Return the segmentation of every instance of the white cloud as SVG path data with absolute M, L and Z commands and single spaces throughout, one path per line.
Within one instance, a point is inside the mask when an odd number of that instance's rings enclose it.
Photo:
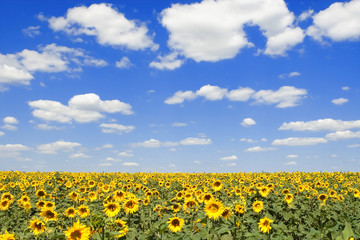
M 105 144 L 101 147 L 104 148 L 112 148 L 115 147 L 111 144 Z
M 45 46 L 39 46 L 39 51 L 25 49 L 22 51 L 15 54 L 0 55 L 0 84 L 21 85 L 29 85 L 31 80 L 35 77 L 32 75 L 36 72 L 60 72 L 81 71 L 81 66 L 89 66 L 102 67 L 107 65 L 107 62 L 101 59 L 96 59 L 87 55 L 83 49 L 76 49 L 63 46 L 59 46 L 53 43 Z
M 346 91 L 350 90 L 350 87 L 346 86 L 344 86 L 343 85 L 342 90 Z
M 98 165 L 101 167 L 108 167 L 112 166 L 112 163 L 107 162 L 105 163 L 99 163 Z
M 245 118 L 241 123 L 242 126 L 247 127 L 251 126 L 256 125 L 256 122 L 251 118 Z
M 18 120 L 14 117 L 8 116 L 4 118 L 3 121 L 5 124 L 18 124 Z
M 346 146 L 349 148 L 360 148 L 360 144 L 352 144 L 350 145 Z
M 294 122 L 284 123 L 280 126 L 279 130 L 283 130 L 304 131 L 335 131 L 346 130 L 356 128 L 360 128 L 360 120 L 352 121 L 335 120 L 333 119 L 328 118 L 324 119 L 320 119 L 312 121 L 305 122 L 303 121 L 298 121 Z
M 183 127 L 187 126 L 187 124 L 182 122 L 175 122 L 171 125 L 174 127 Z
M 348 99 L 344 98 L 337 98 L 339 99 L 334 99 L 331 101 L 332 103 L 337 105 L 341 105 L 349 101 Z
M 213 101 L 219 100 L 223 99 L 224 95 L 225 97 L 227 93 L 227 89 L 221 88 L 217 86 L 213 86 L 208 84 L 209 85 L 202 86 L 196 93 L 197 96 L 201 96 L 208 100 Z
M 255 103 L 272 104 L 277 104 L 276 107 L 278 108 L 282 108 L 293 107 L 298 105 L 300 100 L 304 98 L 308 92 L 304 89 L 298 89 L 292 86 L 284 86 L 279 89 L 279 90 L 275 91 L 271 90 L 261 90 L 257 92 L 253 95 L 254 100 L 255 98 Z
M 136 128 L 133 126 L 126 126 L 118 124 L 112 123 L 114 124 L 100 124 L 101 130 L 104 133 L 116 133 L 120 135 L 124 133 L 128 133 L 134 130 Z
M 290 158 L 290 159 L 294 158 L 298 158 L 300 156 L 292 154 L 291 155 L 287 155 L 286 158 Z
M 261 152 L 272 151 L 276 150 L 276 148 L 268 147 L 264 147 L 257 146 L 249 148 L 243 151 L 248 152 Z
M 18 129 L 17 126 L 15 126 L 10 124 L 6 124 L 4 125 L 0 128 L 12 131 L 16 131 Z
M 45 100 L 30 101 L 28 103 L 31 107 L 36 109 L 31 113 L 36 117 L 48 121 L 55 121 L 63 123 L 71 123 L 73 120 L 80 123 L 84 123 L 96 121 L 105 116 L 100 112 L 113 113 L 121 113 L 126 115 L 133 114 L 131 105 L 121 102 L 118 100 L 101 100 L 99 96 L 93 93 L 87 93 L 89 94 L 76 95 L 70 99 L 67 106 L 57 101 Z
M 151 140 L 143 141 L 145 142 L 135 143 L 131 144 L 132 147 L 138 147 L 153 148 L 157 148 L 161 146 L 161 142 L 159 140 L 153 139 L 149 139 Z
M 61 127 L 53 126 L 46 124 L 37 124 L 36 128 L 42 130 L 59 130 L 63 129 Z
M 134 156 L 133 151 L 126 151 L 118 153 L 118 156 L 121 157 L 133 157 Z
M 173 70 L 178 68 L 182 66 L 184 62 L 184 60 L 178 58 L 178 54 L 177 52 L 173 52 L 168 55 L 164 56 L 159 56 L 156 58 L 160 61 L 153 61 L 148 65 L 151 67 L 161 70 Z
M 95 36 L 98 43 L 102 45 L 109 45 L 115 47 L 123 47 L 132 50 L 142 50 L 148 48 L 157 49 L 158 45 L 154 44 L 151 37 L 147 34 L 148 30 L 144 23 L 140 23 L 136 20 L 128 20 L 123 14 L 119 12 L 109 4 L 102 3 L 100 4 L 93 4 L 89 7 L 81 6 L 68 9 L 65 17 L 52 17 L 48 20 L 50 28 L 55 31 L 63 31 L 67 34 L 77 36 L 82 35 Z
M 301 75 L 301 73 L 297 72 L 291 72 L 289 73 L 284 73 L 279 75 L 279 78 L 282 79 L 296 77 Z
M 220 160 L 224 161 L 237 160 L 238 159 L 237 156 L 233 155 L 231 156 L 229 156 L 220 158 Z
M 244 138 L 241 138 L 240 141 L 243 142 L 253 143 L 258 142 L 256 140 Z
M 180 141 L 180 144 L 183 145 L 207 145 L 212 143 L 211 139 L 201 138 L 196 138 L 190 137 Z
M 332 4 L 326 9 L 318 13 L 313 16 L 313 25 L 308 28 L 306 32 L 310 36 L 319 41 L 324 41 L 324 37 L 329 38 L 334 41 L 346 41 L 344 40 L 356 41 L 360 39 L 360 0 L 354 0 L 347 2 L 336 2 Z
M 195 93 L 191 91 L 184 91 L 186 92 L 181 91 L 177 91 L 173 96 L 165 100 L 165 103 L 168 104 L 178 104 L 182 103 L 186 100 L 190 101 L 196 98 L 197 97 Z
M 353 132 L 349 130 L 344 130 L 346 131 L 335 131 L 337 132 L 327 134 L 325 137 L 327 139 L 335 141 L 340 140 L 355 138 L 360 138 L 360 131 L 356 132 Z
M 126 166 L 139 166 L 139 163 L 135 162 L 125 162 L 121 165 Z
M 40 34 L 40 26 L 29 26 L 29 27 L 22 30 L 23 34 L 24 34 L 32 38 L 36 37 L 35 36 Z
M 69 154 L 69 158 L 75 159 L 80 158 L 90 158 L 92 157 L 83 153 L 79 152 L 80 153 L 74 153 L 70 155 Z
M 272 145 L 279 146 L 303 146 L 316 145 L 322 143 L 327 143 L 328 141 L 327 139 L 321 138 L 305 138 L 293 137 L 289 137 L 291 138 L 279 139 L 275 139 L 272 143 Z
M 311 17 L 312 15 L 313 17 L 314 11 L 315 10 L 310 9 L 306 11 L 304 11 L 298 16 L 297 20 L 300 22 L 304 21 Z
M 288 161 L 290 162 L 285 162 L 284 165 L 297 165 L 297 162 L 293 161 Z
M 232 90 L 227 93 L 226 97 L 231 101 L 248 101 L 250 98 L 255 92 L 253 89 L 247 87 L 245 88 L 239 87 L 238 89 Z
M 125 57 L 121 57 L 123 58 L 119 61 L 116 61 L 116 67 L 119 68 L 130 68 L 132 65 L 133 67 L 133 65 L 129 59 L 130 58 Z
M 80 143 L 74 142 L 66 142 L 63 140 L 59 140 L 59 141 L 51 143 L 41 145 L 37 146 L 37 148 L 40 153 L 47 154 L 57 154 L 58 151 L 62 151 L 66 152 L 73 151 L 75 147 L 80 147 L 81 145 Z
M 0 157 L 5 158 L 15 158 L 19 157 L 21 151 L 27 151 L 31 149 L 27 146 L 20 144 L 6 144 L 4 145 L 0 145 Z
M 197 62 L 204 61 L 209 61 L 213 62 L 234 57 L 239 53 L 242 48 L 255 46 L 253 43 L 249 42 L 243 29 L 244 25 L 259 26 L 261 32 L 267 39 L 266 48 L 264 53 L 270 55 L 285 55 L 287 51 L 297 44 L 303 41 L 304 35 L 303 31 L 298 27 L 293 27 L 294 15 L 288 9 L 284 1 L 280 0 L 260 0 L 256 1 L 248 0 L 241 1 L 225 0 L 212 1 L 208 0 L 199 3 L 187 4 L 173 4 L 170 8 L 164 9 L 161 13 L 161 23 L 170 33 L 168 44 L 170 48 L 187 58 L 193 59 Z
M 5 135 L 5 133 L 0 131 L 0 137 L 4 135 Z

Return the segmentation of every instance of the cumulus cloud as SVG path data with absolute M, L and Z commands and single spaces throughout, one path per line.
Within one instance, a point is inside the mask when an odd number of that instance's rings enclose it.
M 245 118 L 241 123 L 242 126 L 247 127 L 252 126 L 256 124 L 255 120 L 254 120 L 251 118 Z
M 249 148 L 243 151 L 248 152 L 263 152 L 272 151 L 276 150 L 276 148 L 268 147 L 264 147 L 257 146 Z
M 255 98 L 255 103 L 262 104 L 276 104 L 277 109 L 278 108 L 282 108 L 293 107 L 298 105 L 300 100 L 304 98 L 307 94 L 307 91 L 304 89 L 298 89 L 292 86 L 284 86 L 279 89 L 280 90 L 275 91 L 271 90 L 261 90 L 257 92 L 253 95 L 254 100 Z
M 314 10 L 310 9 L 305 11 L 304 11 L 298 16 L 297 21 L 300 22 L 304 21 L 308 19 L 312 16 L 313 16 L 314 12 Z
M 320 119 L 312 121 L 305 122 L 303 121 L 298 121 L 294 122 L 284 123 L 280 126 L 279 130 L 305 131 L 335 131 L 346 130 L 356 128 L 360 128 L 360 120 L 352 121 L 335 120 L 333 119 L 327 118 L 325 119 Z
M 165 104 L 180 104 L 187 100 L 193 100 L 200 96 L 206 98 L 204 99 L 212 101 L 221 100 L 224 98 L 226 98 L 231 101 L 247 101 L 250 99 L 255 99 L 254 104 L 277 104 L 276 107 L 281 108 L 293 107 L 298 105 L 301 99 L 305 98 L 308 92 L 304 89 L 298 89 L 292 86 L 282 86 L 279 90 L 275 91 L 271 90 L 261 90 L 257 92 L 250 88 L 238 88 L 238 89 L 229 91 L 228 89 L 215 86 L 207 84 L 203 86 L 198 90 L 194 93 L 193 91 L 180 91 L 176 92 L 173 96 L 165 100 Z
M 298 158 L 299 156 L 298 155 L 290 154 L 291 155 L 287 155 L 286 158 L 290 158 L 290 159 L 294 158 Z
M 59 72 L 81 71 L 81 66 L 87 66 L 102 67 L 107 65 L 107 62 L 101 59 L 97 59 L 87 55 L 83 49 L 76 49 L 63 46 L 59 46 L 53 43 L 45 46 L 39 46 L 39 51 L 25 49 L 22 51 L 15 54 L 5 54 L 7 55 L 0 54 L 0 84 L 21 85 L 30 85 L 30 81 L 34 78 L 33 74 L 37 72 L 46 72 L 50 73 Z
M 180 141 L 180 144 L 183 145 L 207 145 L 212 143 L 211 139 L 201 138 L 196 138 L 190 137 Z
M 186 123 L 180 122 L 175 122 L 171 125 L 174 127 L 185 127 L 188 125 Z
M 212 143 L 211 139 L 203 138 L 190 137 L 188 138 L 187 138 L 178 142 L 166 141 L 168 142 L 162 142 L 158 140 L 154 139 L 147 140 L 143 142 L 135 143 L 134 143 L 129 146 L 134 147 L 140 147 L 151 148 L 168 147 L 172 147 L 180 145 L 207 145 Z
M 297 72 L 292 72 L 288 73 L 284 73 L 279 75 L 280 80 L 281 79 L 290 78 L 296 77 L 301 75 L 301 73 Z
M 101 130 L 104 133 L 116 133 L 120 135 L 124 133 L 128 133 L 134 130 L 136 128 L 133 126 L 127 126 L 113 123 L 111 124 L 100 124 Z
M 124 151 L 117 154 L 119 155 L 117 156 L 122 157 L 133 157 L 134 156 L 133 151 Z
M 82 158 L 90 158 L 92 157 L 83 153 L 79 152 L 80 153 L 74 153 L 69 155 L 69 158 L 75 159 Z
M 327 139 L 335 141 L 340 140 L 355 138 L 360 138 L 360 131 L 356 132 L 350 131 L 351 130 L 347 130 L 343 131 L 335 131 L 337 132 L 327 134 L 325 137 Z
M 240 141 L 243 142 L 253 143 L 258 142 L 256 140 L 245 138 L 241 138 Z
M 190 101 L 196 98 L 197 97 L 195 93 L 191 91 L 184 91 L 186 92 L 181 91 L 177 91 L 173 96 L 165 100 L 165 103 L 168 104 L 180 104 L 184 102 L 186 100 Z
M 237 156 L 233 155 L 231 156 L 229 156 L 220 158 L 220 160 L 225 161 L 237 160 L 238 159 Z
M 22 30 L 23 34 L 24 34 L 32 38 L 36 37 L 35 36 L 40 34 L 40 26 L 29 26 L 29 27 Z
M 62 31 L 69 35 L 76 36 L 84 35 L 95 36 L 98 43 L 102 45 L 109 45 L 115 47 L 121 47 L 133 50 L 143 50 L 147 48 L 157 49 L 158 45 L 154 44 L 151 36 L 148 35 L 148 30 L 145 24 L 135 20 L 128 20 L 123 14 L 119 12 L 109 4 L 102 3 L 98 4 L 93 4 L 89 7 L 83 6 L 71 8 L 69 9 L 64 17 L 52 17 L 48 19 L 49 26 L 54 32 Z
M 132 65 L 133 67 L 133 65 L 129 59 L 130 58 L 124 57 L 119 61 L 115 61 L 117 62 L 115 63 L 117 68 L 130 68 Z
M 327 139 L 323 138 L 309 138 L 293 137 L 289 137 L 291 138 L 279 139 L 275 139 L 272 143 L 272 145 L 277 146 L 303 146 L 316 145 L 322 143 L 327 143 L 328 141 Z
M 121 113 L 127 115 L 133 114 L 132 108 L 129 104 L 121 102 L 118 100 L 101 100 L 99 96 L 93 93 L 87 93 L 89 94 L 76 95 L 70 99 L 67 106 L 59 102 L 50 100 L 42 100 L 32 101 L 28 102 L 29 106 L 35 109 L 32 113 L 34 117 L 36 117 L 48 121 L 56 121 L 62 123 L 70 123 L 74 121 L 81 123 L 86 123 L 96 121 L 104 117 L 102 112 L 109 113 Z
M 235 57 L 243 48 L 255 46 L 247 38 L 243 28 L 247 25 L 254 26 L 259 26 L 261 32 L 267 39 L 266 47 L 262 53 L 273 56 L 279 55 L 281 56 L 286 55 L 287 51 L 297 44 L 303 41 L 304 35 L 303 31 L 298 27 L 293 27 L 294 19 L 294 15 L 288 9 L 283 0 L 261 0 L 257 1 L 247 0 L 243 1 L 221 0 L 215 1 L 211 0 L 207 0 L 199 3 L 185 4 L 172 4 L 172 6 L 162 11 L 160 20 L 162 24 L 170 33 L 168 44 L 170 48 L 187 58 L 193 59 L 197 62 L 204 61 L 208 61 L 212 62 Z
M 180 65 L 183 65 L 184 61 L 183 59 L 179 59 L 178 53 L 176 51 L 165 56 L 158 56 L 157 59 L 159 61 L 152 61 L 149 65 L 150 67 L 155 68 L 161 70 L 173 70 L 178 68 L 182 66 Z
M 15 126 L 10 124 L 6 124 L 4 125 L 0 128 L 12 131 L 14 131 L 18 129 L 17 126 Z
M 18 124 L 18 120 L 14 117 L 8 116 L 4 118 L 3 121 L 5 124 Z
M 319 41 L 324 41 L 324 38 L 328 38 L 334 41 L 343 41 L 347 40 L 354 41 L 358 41 L 360 38 L 360 0 L 354 0 L 347 2 L 336 2 L 332 4 L 326 9 L 318 13 L 313 16 L 313 25 L 309 27 L 306 31 L 307 35 L 308 35 Z
M 341 105 L 349 101 L 348 99 L 344 98 L 340 98 L 336 99 L 333 99 L 331 102 L 336 105 Z
M 65 142 L 64 140 L 60 140 L 52 143 L 44 144 L 37 146 L 37 150 L 41 153 L 46 154 L 56 154 L 60 151 L 68 152 L 73 151 L 75 147 L 80 147 L 81 145 L 80 143 L 74 142 Z
M 4 145 L 0 145 L 0 157 L 7 158 L 14 158 L 19 157 L 21 151 L 27 151 L 31 149 L 30 147 L 20 144 L 6 144 Z
M 123 162 L 123 164 L 121 165 L 126 166 L 139 166 L 139 163 L 135 162 Z
M 0 131 L 0 137 L 4 135 L 5 135 L 5 133 Z

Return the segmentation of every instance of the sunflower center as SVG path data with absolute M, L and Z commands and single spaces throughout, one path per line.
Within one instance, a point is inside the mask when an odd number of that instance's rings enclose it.
M 55 216 L 55 214 L 51 211 L 47 211 L 46 213 L 46 217 L 49 218 L 54 218 Z
M 219 206 L 215 204 L 211 204 L 209 208 L 210 211 L 215 213 L 216 212 L 219 210 Z
M 34 226 L 36 229 L 41 230 L 43 226 L 43 225 L 40 221 L 39 223 L 35 223 Z
M 268 220 L 264 220 L 263 225 L 264 226 L 266 227 L 270 225 L 270 222 Z
M 72 239 L 81 239 L 81 231 L 79 230 L 75 230 L 75 231 L 70 234 L 72 235 L 70 235 Z
M 175 227 L 180 226 L 180 221 L 177 219 L 173 219 L 175 220 L 172 220 L 171 224 Z
M 130 202 L 127 202 L 126 206 L 129 208 L 133 208 L 134 206 L 133 202 L 132 201 L 128 201 Z
M 8 202 L 9 201 L 4 201 L 0 204 L 4 207 L 7 206 Z
M 219 182 L 215 182 L 214 185 L 215 187 L 219 187 L 221 183 Z
M 111 211 L 115 211 L 116 209 L 115 205 L 112 204 L 108 206 L 108 209 Z

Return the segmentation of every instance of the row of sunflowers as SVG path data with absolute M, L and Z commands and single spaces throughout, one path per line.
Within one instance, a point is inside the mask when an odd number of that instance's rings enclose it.
M 356 172 L 319 172 L 237 173 L 83 173 L 57 172 L 28 172 L 9 171 L 0 173 L 0 239 L 64 239 L 75 240 L 98 239 L 207 239 L 211 240 L 252 239 L 328 239 L 344 240 L 360 238 L 360 174 Z

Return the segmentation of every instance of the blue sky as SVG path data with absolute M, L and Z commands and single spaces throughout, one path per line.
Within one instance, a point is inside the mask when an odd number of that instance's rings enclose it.
M 63 171 L 178 172 L 301 171 L 359 171 L 360 167 L 360 94 L 360 1 L 285 1 L 281 0 L 153 1 L 26 1 L 2 0 L 0 4 L 0 152 L 1 170 L 40 171 Z

